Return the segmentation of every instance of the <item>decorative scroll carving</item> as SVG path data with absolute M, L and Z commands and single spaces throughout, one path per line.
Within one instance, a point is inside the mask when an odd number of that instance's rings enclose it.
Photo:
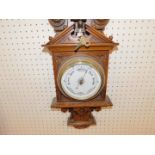
M 68 119 L 68 125 L 80 129 L 86 128 L 92 125 L 96 125 L 96 121 L 92 113 L 94 110 L 98 112 L 99 111 L 101 110 L 101 107 L 82 107 L 80 108 L 61 108 L 62 113 L 63 112 L 65 112 L 69 111 L 71 113 L 69 118 Z
M 92 19 L 88 20 L 84 19 L 71 19 L 72 22 L 74 22 L 75 28 L 74 35 L 78 35 L 77 34 L 79 31 L 80 28 L 83 34 L 84 32 L 85 34 L 84 25 L 87 24 L 93 27 L 97 30 L 102 31 L 104 31 L 106 25 L 108 24 L 109 20 L 110 19 Z M 52 25 L 56 33 L 58 33 L 62 31 L 67 27 L 68 27 L 68 19 L 50 19 L 48 20 L 51 25 L 51 27 Z
M 51 25 L 52 26 L 53 26 L 55 32 L 58 33 L 64 30 L 68 25 L 68 20 L 66 19 L 50 19 L 48 20 Z
M 108 24 L 109 20 L 110 19 L 92 19 L 91 22 L 91 26 L 92 26 L 96 29 L 100 31 L 104 31 L 106 25 Z
M 85 35 L 85 24 L 87 20 L 85 19 L 72 19 L 71 21 L 75 22 L 74 23 L 74 29 L 73 36 L 76 37 L 80 35 Z
M 68 125 L 74 126 L 74 127 L 79 129 L 86 128 L 91 125 L 95 125 L 96 123 L 96 122 L 91 112 L 94 110 L 91 108 L 70 108 L 69 111 L 71 114 L 68 120 Z

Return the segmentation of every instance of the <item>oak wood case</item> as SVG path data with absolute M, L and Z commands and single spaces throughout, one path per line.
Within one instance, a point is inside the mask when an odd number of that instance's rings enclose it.
M 45 45 L 44 45 L 47 49 L 48 47 L 48 52 L 52 55 L 55 84 L 56 90 L 56 98 L 54 99 L 51 107 L 54 108 L 60 108 L 64 112 L 68 111 L 72 114 L 71 115 L 68 121 L 68 125 L 71 125 L 77 128 L 84 128 L 97 123 L 91 113 L 94 110 L 98 111 L 101 110 L 101 107 L 108 107 L 112 106 L 112 104 L 108 96 L 106 96 L 107 81 L 108 75 L 108 67 L 109 55 L 112 51 L 118 44 L 113 42 L 111 37 L 106 37 L 102 31 L 101 30 L 106 26 L 102 25 L 103 24 L 107 24 L 107 21 L 102 22 L 100 26 L 94 25 L 95 22 L 93 22 L 89 25 L 85 24 L 85 30 L 87 35 L 86 36 L 90 43 L 89 47 L 82 46 L 76 53 L 75 50 L 76 47 L 79 42 L 78 37 L 73 37 L 72 35 L 74 31 L 75 26 L 74 24 L 69 27 L 65 28 L 54 37 L 49 37 L 49 42 Z M 82 101 L 76 100 L 70 97 L 66 96 L 61 92 L 57 82 L 58 74 L 59 69 L 63 62 L 70 58 L 75 56 L 89 56 L 96 60 L 102 67 L 105 73 L 105 84 L 101 92 L 94 98 L 84 101 Z M 94 28 L 97 27 L 96 29 Z

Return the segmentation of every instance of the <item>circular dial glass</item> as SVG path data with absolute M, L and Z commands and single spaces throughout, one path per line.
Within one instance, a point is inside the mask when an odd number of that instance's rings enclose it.
M 97 95 L 100 90 L 103 83 L 103 80 L 101 75 L 97 68 L 90 63 L 82 61 L 79 61 L 69 65 L 62 74 L 60 80 L 60 84 L 63 91 L 66 95 L 74 99 L 81 100 L 87 100 Z

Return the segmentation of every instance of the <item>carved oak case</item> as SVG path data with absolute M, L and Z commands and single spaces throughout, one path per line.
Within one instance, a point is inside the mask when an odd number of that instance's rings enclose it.
M 109 98 L 106 94 L 108 71 L 108 67 L 109 55 L 112 51 L 118 44 L 112 41 L 112 37 L 106 37 L 103 31 L 105 27 L 109 20 L 105 19 L 95 19 L 91 20 L 81 19 L 73 19 L 69 22 L 73 23 L 68 27 L 68 20 L 60 19 L 56 19 L 54 20 L 50 19 L 49 22 L 53 26 L 56 33 L 55 37 L 49 37 L 49 42 L 43 46 L 47 48 L 49 52 L 52 56 L 56 91 L 56 97 L 53 101 L 51 107 L 54 108 L 60 108 L 62 112 L 70 112 L 71 114 L 68 120 L 68 125 L 73 126 L 80 129 L 85 128 L 91 125 L 95 125 L 96 123 L 95 119 L 92 114 L 92 111 L 100 111 L 102 107 L 111 107 L 112 104 Z

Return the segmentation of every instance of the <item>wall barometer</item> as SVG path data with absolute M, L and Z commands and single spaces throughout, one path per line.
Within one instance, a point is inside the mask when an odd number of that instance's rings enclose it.
M 106 94 L 108 71 L 108 67 L 109 55 L 112 51 L 118 44 L 112 41 L 112 37 L 107 37 L 104 33 L 104 29 L 107 24 L 109 20 L 105 19 L 95 19 L 91 20 L 81 19 L 73 19 L 69 22 L 73 23 L 68 27 L 68 20 L 58 19 L 51 20 L 50 18 L 49 22 L 53 27 L 56 33 L 55 37 L 49 37 L 49 42 L 43 46 L 47 48 L 49 52 L 52 56 L 53 62 L 53 67 L 55 83 L 56 91 L 56 97 L 52 103 L 52 108 L 60 108 L 64 112 L 70 112 L 71 114 L 68 120 L 68 125 L 73 126 L 80 129 L 85 128 L 96 123 L 95 119 L 92 114 L 92 111 L 99 111 L 103 108 L 113 106 L 109 98 Z

